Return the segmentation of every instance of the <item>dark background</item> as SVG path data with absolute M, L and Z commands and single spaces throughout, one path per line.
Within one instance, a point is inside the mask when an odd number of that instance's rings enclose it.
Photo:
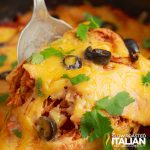
M 150 22 L 150 0 L 89 0 L 93 5 L 97 6 L 105 4 L 110 4 L 114 6 L 114 7 L 118 7 L 125 11 L 126 12 L 131 16 L 137 17 L 139 16 L 141 12 L 145 11 L 149 14 L 147 19 L 146 22 Z M 30 9 L 32 9 L 33 1 L 34 0 L 0 0 L 0 20 L 1 22 L 5 20 L 13 19 L 17 13 L 21 13 L 25 12 Z M 53 8 L 58 5 L 64 4 L 73 5 L 78 5 L 82 4 L 84 0 L 46 0 L 47 6 Z

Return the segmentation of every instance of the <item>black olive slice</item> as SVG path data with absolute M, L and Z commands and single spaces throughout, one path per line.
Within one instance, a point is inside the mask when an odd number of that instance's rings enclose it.
M 66 69 L 70 70 L 71 69 L 78 69 L 82 67 L 82 63 L 81 59 L 77 56 L 71 55 L 67 55 L 69 56 L 65 56 L 63 60 L 63 64 L 65 65 Z
M 113 30 L 113 31 L 117 31 L 117 26 L 114 24 L 110 22 L 106 21 L 104 21 L 101 26 L 103 29 L 103 27 L 106 28 Z
M 0 73 L 0 80 L 6 80 L 7 75 L 10 74 L 11 70 L 10 70 Z
M 43 116 L 39 118 L 36 123 L 36 129 L 40 138 L 41 138 L 48 141 L 53 139 L 55 136 L 57 132 L 57 126 L 54 120 L 50 119 L 49 117 Z
M 86 59 L 93 61 L 95 63 L 103 65 L 107 65 L 110 61 L 111 56 L 111 52 L 107 51 L 108 50 L 98 49 L 93 49 L 93 51 L 91 46 L 89 47 L 85 50 L 85 54 L 84 54 Z
M 139 48 L 136 42 L 132 39 L 124 39 L 124 42 L 129 52 L 130 58 L 132 62 L 134 62 L 138 60 L 138 56 Z

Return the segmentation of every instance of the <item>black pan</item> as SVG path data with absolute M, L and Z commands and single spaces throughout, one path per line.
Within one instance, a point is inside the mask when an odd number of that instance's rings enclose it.
M 131 16 L 136 17 L 138 17 L 142 12 L 146 12 L 148 14 L 147 17 L 146 22 L 149 23 L 150 23 L 150 0 L 89 0 L 92 4 L 93 5 L 97 6 L 107 4 L 113 5 L 115 7 L 120 8 Z M 33 0 L 0 0 L 0 22 L 12 19 L 15 17 L 18 12 L 21 13 L 23 13 L 29 10 L 30 9 L 32 9 Z M 46 0 L 47 6 L 50 8 L 56 8 L 54 7 L 62 4 L 73 5 L 79 5 L 83 3 L 85 1 L 83 0 Z

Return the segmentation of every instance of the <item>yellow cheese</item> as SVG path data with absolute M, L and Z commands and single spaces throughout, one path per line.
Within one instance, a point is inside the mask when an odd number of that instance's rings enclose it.
M 129 92 L 131 96 L 135 99 L 135 102 L 126 107 L 123 114 L 124 117 L 144 125 L 150 125 L 150 113 L 149 109 L 150 105 L 150 86 L 145 87 L 142 83 L 142 75 L 145 75 L 150 69 L 150 61 L 146 59 L 139 55 L 139 60 L 137 63 L 137 69 L 123 64 L 112 63 L 108 64 L 114 69 L 107 70 L 100 65 L 97 65 L 91 62 L 83 60 L 83 65 L 81 69 L 71 70 L 66 70 L 62 63 L 62 59 L 54 56 L 44 61 L 38 65 L 26 64 L 25 63 L 23 67 L 29 72 L 32 77 L 36 79 L 39 77 L 43 80 L 43 85 L 42 89 L 44 93 L 47 96 L 58 92 L 66 86 L 70 86 L 68 79 L 63 79 L 60 77 L 64 74 L 68 74 L 71 78 L 75 76 L 82 73 L 90 77 L 90 80 L 79 84 L 75 85 L 75 92 L 80 93 L 83 97 L 78 97 L 75 101 L 75 105 L 71 119 L 75 122 L 78 122 L 84 113 L 89 110 L 94 106 L 96 101 L 106 96 L 110 96 L 111 97 L 115 95 L 121 91 L 125 91 Z M 91 44 L 93 48 L 100 48 L 104 45 L 99 41 L 99 37 L 97 37 L 97 31 L 95 34 L 94 30 L 92 33 L 89 33 L 88 40 L 84 42 L 80 41 L 74 37 L 74 33 L 70 32 L 66 34 L 63 38 L 51 44 L 51 46 L 57 49 L 62 49 L 63 51 L 67 51 L 72 49 L 76 49 L 72 54 L 77 55 L 83 58 L 83 54 L 86 48 Z M 117 55 L 121 57 L 125 57 L 128 53 L 126 48 L 121 39 L 117 36 L 115 40 L 116 49 L 115 52 L 112 48 L 111 43 L 109 43 L 108 50 L 112 51 L 112 55 Z M 104 30 L 98 29 L 98 33 Z
M 3 26 L 1 26 L 0 29 L 0 43 L 1 43 L 5 42 L 3 43 L 10 41 L 8 40 L 13 40 L 11 39 L 17 32 L 16 28 L 10 27 L 5 26 L 7 27 Z

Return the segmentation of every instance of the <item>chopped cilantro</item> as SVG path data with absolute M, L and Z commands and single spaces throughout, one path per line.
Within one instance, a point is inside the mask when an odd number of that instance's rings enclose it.
M 21 138 L 22 138 L 22 132 L 21 131 L 17 129 L 14 129 L 12 130 L 16 137 Z
M 110 138 L 110 134 L 106 135 L 103 137 L 103 140 L 104 150 L 113 150 L 113 149 Z
M 45 95 L 43 93 L 41 90 L 42 86 L 42 80 L 43 79 L 39 78 L 35 81 L 35 86 L 38 93 L 38 97 L 39 96 L 41 97 Z
M 77 37 L 81 40 L 83 41 L 86 40 L 87 36 L 87 33 L 89 29 L 89 25 L 81 24 L 80 24 L 77 29 Z
M 70 79 L 70 78 L 67 74 L 63 74 L 62 78 Z
M 76 35 L 79 39 L 83 41 L 86 40 L 88 31 L 90 29 L 97 28 L 101 26 L 102 25 L 102 21 L 99 17 L 95 16 L 90 15 L 92 14 L 86 13 L 85 14 L 85 18 L 88 22 L 89 20 L 89 24 L 81 24 L 78 26 Z
M 101 138 L 105 136 L 107 134 L 112 132 L 113 130 L 111 126 L 111 123 L 109 119 L 101 114 L 99 111 L 100 110 L 93 109 L 92 111 L 88 112 L 85 113 L 81 119 L 80 127 L 80 131 L 83 138 L 89 137 L 88 138 L 88 140 L 91 142 L 97 138 Z
M 100 17 L 94 16 L 89 13 L 86 12 L 84 16 L 85 16 L 85 20 L 89 21 L 90 23 L 90 28 L 97 28 L 101 26 L 103 22 Z
M 44 57 L 44 59 L 46 59 L 52 56 L 62 57 L 61 58 L 63 57 L 63 53 L 61 51 L 54 49 L 56 48 L 49 47 L 51 48 L 43 49 L 45 50 L 41 51 L 41 53 Z
M 130 97 L 129 93 L 128 93 L 124 91 L 117 94 L 117 95 L 112 98 L 106 97 L 98 101 L 97 100 L 96 108 L 98 109 L 102 109 L 106 110 L 109 114 L 114 115 L 121 115 L 125 106 L 127 106 L 131 103 L 134 102 L 134 99 Z
M 0 67 L 3 66 L 7 58 L 7 56 L 5 55 L 0 55 Z
M 104 150 L 113 150 L 112 144 L 110 143 L 104 145 Z
M 12 69 L 16 67 L 18 63 L 17 61 L 13 62 L 11 65 Z
M 80 74 L 72 78 L 71 78 L 66 74 L 65 73 L 62 77 L 62 78 L 66 78 L 69 79 L 72 84 L 75 85 L 85 81 L 88 81 L 90 78 L 84 74 Z
M 104 141 L 105 139 L 104 145 L 104 149 L 107 150 L 111 150 L 113 149 L 109 138 L 106 139 L 107 135 L 111 134 L 113 130 L 111 126 L 111 123 L 109 119 L 102 114 L 101 115 L 100 109 L 106 109 L 110 114 L 115 115 L 117 114 L 118 115 L 122 113 L 124 107 L 128 105 L 134 101 L 129 95 L 127 92 L 121 92 L 109 100 L 108 97 L 103 98 L 102 100 L 98 101 L 96 105 L 92 110 L 87 112 L 82 116 L 80 124 L 80 131 L 83 138 L 87 138 L 88 136 L 88 140 L 91 142 L 96 139 L 99 138 L 103 138 Z M 67 75 L 66 77 L 68 77 Z
M 83 74 L 80 74 L 70 79 L 72 84 L 75 85 L 82 82 L 87 81 L 90 79 L 89 77 Z
M 34 64 L 40 64 L 44 59 L 43 55 L 42 55 L 39 53 L 34 53 L 32 56 L 32 58 L 31 63 Z
M 144 145 L 141 147 L 142 146 L 137 146 L 137 150 L 150 150 L 150 139 L 148 138 L 146 138 L 146 145 Z
M 6 102 L 9 95 L 8 93 L 2 93 L 4 94 L 0 94 L 0 104 L 2 104 Z
M 98 25 L 92 17 L 89 25 L 90 29 L 99 28 L 99 23 Z
M 148 86 L 150 83 L 150 72 L 148 72 L 146 76 L 142 76 L 142 79 L 143 85 Z
M 32 64 L 39 64 L 45 60 L 46 59 L 52 56 L 63 57 L 63 53 L 62 52 L 55 49 L 51 47 L 46 49 L 45 49 L 42 51 L 41 52 L 32 54 L 32 56 L 27 59 L 27 62 L 30 62 L 30 60 Z
M 150 47 L 150 38 L 147 38 L 143 40 L 142 45 L 144 48 L 149 49 Z

